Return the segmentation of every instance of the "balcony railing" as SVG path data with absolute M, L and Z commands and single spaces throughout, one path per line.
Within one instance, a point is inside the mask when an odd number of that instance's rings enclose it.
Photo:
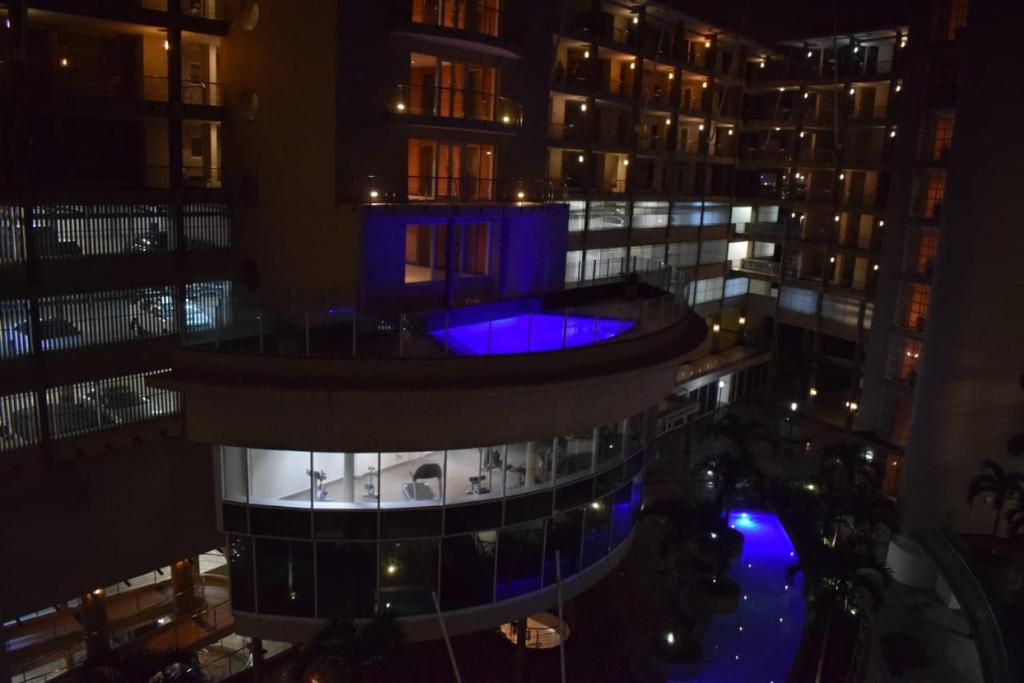
M 223 0 L 181 0 L 181 11 L 184 16 L 198 18 L 213 20 L 220 20 L 224 18 L 223 11 Z
M 776 261 L 771 261 L 753 258 L 742 258 L 740 264 L 740 270 L 777 277 L 780 273 L 781 263 Z
M 196 80 L 182 81 L 181 87 L 182 103 L 186 105 L 219 106 L 224 106 L 226 101 L 223 84 Z
M 447 176 L 366 176 L 354 180 L 352 184 L 352 201 L 356 203 L 450 202 L 533 202 L 565 200 L 565 191 L 562 185 L 554 181 L 530 181 L 519 179 L 502 180 Z
M 169 101 L 169 82 L 167 76 L 146 75 L 135 78 L 129 78 L 122 75 L 77 69 L 59 68 L 31 80 L 29 87 L 34 93 L 67 97 L 103 98 L 165 102 Z M 181 98 L 183 103 L 189 105 L 224 106 L 226 102 L 223 84 L 196 80 L 190 80 L 181 82 Z
M 548 139 L 572 141 L 584 141 L 588 136 L 588 128 L 586 125 L 569 122 L 555 123 L 557 122 L 548 122 Z
M 216 189 L 222 186 L 221 168 L 212 166 L 199 166 L 187 165 L 182 167 L 182 176 L 181 180 L 182 186 L 192 188 L 203 188 Z M 146 166 L 145 173 L 145 187 L 154 188 L 165 188 L 170 187 L 170 167 L 166 165 Z
M 755 222 L 743 224 L 743 230 L 735 232 L 737 236 L 767 237 L 775 239 L 780 238 L 784 235 L 785 227 L 783 223 Z
M 469 0 L 411 0 L 411 19 L 413 23 L 434 25 L 440 27 L 464 31 L 494 37 L 499 37 L 502 16 L 496 2 L 492 3 Z
M 484 122 L 506 127 L 520 127 L 522 123 L 522 106 L 517 102 L 509 98 L 489 93 L 450 88 L 400 84 L 395 87 L 389 106 L 391 112 L 397 115 L 410 116 L 422 116 Z

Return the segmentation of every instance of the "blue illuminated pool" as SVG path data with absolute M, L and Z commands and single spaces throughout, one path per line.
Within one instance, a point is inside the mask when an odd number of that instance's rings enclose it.
M 630 320 L 561 315 L 530 312 L 509 315 L 491 320 L 449 325 L 447 331 L 442 327 L 430 331 L 431 336 L 443 345 L 446 341 L 451 350 L 460 355 L 487 355 L 541 352 L 583 346 L 608 340 L 628 331 L 635 323 Z
M 740 584 L 742 596 L 736 613 L 714 617 L 703 641 L 704 651 L 700 675 L 690 680 L 708 683 L 783 683 L 791 669 L 801 638 L 804 620 L 804 603 L 801 578 L 797 576 L 793 585 L 787 585 L 786 568 L 796 560 L 794 548 L 782 525 L 774 514 L 761 511 L 734 511 L 729 514 L 729 524 L 745 535 L 742 557 L 732 565 L 729 575 Z

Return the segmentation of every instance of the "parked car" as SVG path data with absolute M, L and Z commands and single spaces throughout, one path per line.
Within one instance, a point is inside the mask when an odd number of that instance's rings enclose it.
M 131 330 L 138 336 L 157 336 L 170 334 L 175 329 L 174 314 L 175 316 L 174 298 L 168 295 L 155 295 L 142 298 L 135 302 L 130 323 Z M 204 329 L 212 327 L 212 321 L 209 315 L 192 299 L 185 299 L 184 304 L 185 325 L 187 330 Z
M 125 248 L 125 253 L 138 253 L 167 252 L 169 243 L 168 234 L 166 231 L 151 229 L 148 233 L 138 235 L 131 240 Z
M 64 435 L 94 430 L 115 424 L 114 420 L 102 411 L 84 403 L 71 400 L 53 403 L 48 408 L 51 437 L 55 438 Z M 9 426 L 12 433 L 29 443 L 37 443 L 39 439 L 39 431 L 36 411 L 30 407 L 13 412 Z
M 81 330 L 69 321 L 58 318 L 52 318 L 39 322 L 39 330 L 42 350 L 46 351 L 63 349 L 81 345 L 83 341 L 83 334 Z M 29 353 L 32 348 L 30 337 L 31 324 L 28 320 L 11 327 L 4 335 L 2 356 L 7 357 Z
M 98 406 L 103 415 L 108 418 L 114 423 L 121 424 L 143 420 L 150 416 L 150 409 L 149 398 L 142 392 L 128 385 L 112 385 L 90 390 L 86 393 L 85 403 L 94 409 Z

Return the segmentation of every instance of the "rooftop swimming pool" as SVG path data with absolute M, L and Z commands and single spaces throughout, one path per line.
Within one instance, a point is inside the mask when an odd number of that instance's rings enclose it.
M 608 340 L 628 331 L 635 323 L 631 320 L 529 312 L 509 315 L 491 320 L 448 325 L 447 330 L 443 327 L 431 330 L 430 335 L 441 344 L 447 343 L 449 348 L 459 355 L 495 355 L 551 351 L 588 345 Z
M 745 539 L 741 558 L 734 562 L 729 574 L 741 587 L 741 597 L 737 611 L 729 615 L 715 616 L 703 640 L 704 653 L 700 673 L 689 681 L 707 683 L 783 683 L 791 669 L 802 635 L 804 620 L 804 602 L 801 576 L 797 576 L 791 586 L 786 583 L 786 568 L 795 561 L 794 547 L 776 515 L 761 511 L 734 511 L 729 514 L 729 525 L 744 534 Z

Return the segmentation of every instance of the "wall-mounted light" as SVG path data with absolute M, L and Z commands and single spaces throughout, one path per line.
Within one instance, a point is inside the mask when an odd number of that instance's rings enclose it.
M 731 136 L 734 134 L 734 129 L 730 127 L 730 128 L 727 129 L 727 133 L 730 137 Z
M 583 163 L 585 159 L 585 158 L 583 154 L 579 154 L 581 155 L 578 155 L 578 161 L 579 163 Z
M 738 322 L 740 326 L 744 326 L 746 324 L 746 320 L 745 316 L 740 316 L 738 320 Z
M 812 50 L 808 50 L 807 53 L 807 57 L 809 58 L 813 57 L 813 52 Z
M 879 269 L 879 264 L 875 264 L 873 267 L 873 271 L 877 272 Z
M 369 195 L 370 199 L 375 199 L 379 197 L 379 192 L 376 190 L 370 190 Z
M 800 131 L 799 136 L 799 138 L 804 138 L 805 136 L 805 131 Z
M 710 49 L 712 45 L 712 43 L 711 39 L 706 39 L 704 45 L 706 49 Z
M 718 388 L 721 389 L 725 388 L 726 384 L 724 380 L 719 380 L 717 384 L 718 384 Z
M 670 71 L 668 74 L 668 78 L 669 80 L 673 80 L 674 78 L 674 71 Z
M 839 222 L 840 220 L 840 215 L 838 214 L 837 213 L 834 217 L 834 222 Z
M 397 565 L 393 564 L 389 564 L 386 569 L 387 574 L 392 575 L 396 574 L 398 570 L 398 569 Z
M 630 163 L 629 159 L 623 159 L 623 165 L 628 167 Z
M 831 256 L 829 259 L 829 263 L 831 264 L 835 264 L 836 260 L 836 258 L 835 256 Z
M 502 122 L 506 124 L 510 124 L 511 120 L 510 116 L 506 114 L 502 116 Z
M 885 223 L 884 219 L 879 221 L 879 228 L 884 227 Z
M 631 70 L 635 70 L 636 66 L 636 62 L 635 61 L 631 61 L 629 64 L 630 71 Z
M 492 156 L 492 154 L 493 154 L 491 150 L 485 150 L 484 154 L 486 155 L 484 156 Z
M 851 87 L 848 92 L 848 93 L 850 96 L 854 96 L 856 91 L 855 88 L 856 87 Z
M 898 80 L 895 86 L 895 92 L 897 93 L 901 92 L 902 88 L 902 80 Z
M 6 29 L 10 29 L 12 24 L 11 25 L 11 21 L 9 18 L 5 18 L 3 23 L 3 27 Z
M 590 57 L 590 52 L 589 50 L 585 50 L 584 53 L 584 57 L 585 59 L 589 59 Z
M 517 192 L 517 199 L 521 200 L 525 198 L 525 192 L 521 190 Z
M 396 105 L 396 109 L 399 111 L 404 111 L 406 107 L 404 103 L 399 101 Z
M 845 173 L 840 173 L 838 177 L 840 181 L 841 181 L 845 179 Z
M 817 389 L 815 387 L 811 387 L 809 390 L 809 395 L 812 397 L 816 396 L 818 393 Z
M 588 107 L 586 103 L 585 102 L 580 104 L 580 111 L 585 112 L 586 112 Z
M 714 333 L 719 333 L 721 328 L 719 323 L 714 323 L 712 327 L 713 334 Z
M 703 90 L 704 89 L 707 89 L 708 85 L 708 83 L 707 81 L 703 81 L 701 86 Z
M 163 48 L 165 51 L 169 51 L 170 47 L 170 45 L 169 40 L 165 39 L 163 42 Z
M 858 404 L 855 402 L 850 402 L 849 405 L 849 410 L 852 412 L 856 412 L 858 409 Z
M 698 129 L 699 131 L 703 131 L 704 129 L 704 125 L 702 122 L 700 125 L 699 123 Z
M 68 58 L 66 57 L 61 57 L 59 61 L 59 64 L 62 68 L 66 68 L 70 66 L 70 62 Z
M 796 213 L 795 212 L 791 212 L 791 218 L 795 218 L 796 217 Z
M 896 129 L 892 129 L 889 134 L 890 139 L 891 138 L 895 138 L 896 136 Z
M 798 408 L 798 404 L 795 402 L 791 402 L 789 406 L 791 412 L 796 412 Z
M 856 45 L 856 43 L 853 47 L 853 53 L 856 54 L 859 52 L 859 45 Z
M 907 45 L 908 41 L 908 37 L 905 36 L 901 38 L 899 46 L 901 48 L 905 48 Z
M 781 131 L 781 127 L 776 127 L 773 129 L 777 132 Z
M 667 126 L 671 125 L 671 118 L 666 118 L 665 121 L 665 125 Z
M 639 23 L 639 18 L 638 16 L 634 16 L 632 19 L 632 23 L 635 25 Z
M 806 92 L 806 90 L 803 94 L 803 99 L 808 99 L 809 97 L 809 92 Z
M 759 68 L 764 69 L 766 65 L 766 60 L 764 59 L 762 59 L 759 64 Z

